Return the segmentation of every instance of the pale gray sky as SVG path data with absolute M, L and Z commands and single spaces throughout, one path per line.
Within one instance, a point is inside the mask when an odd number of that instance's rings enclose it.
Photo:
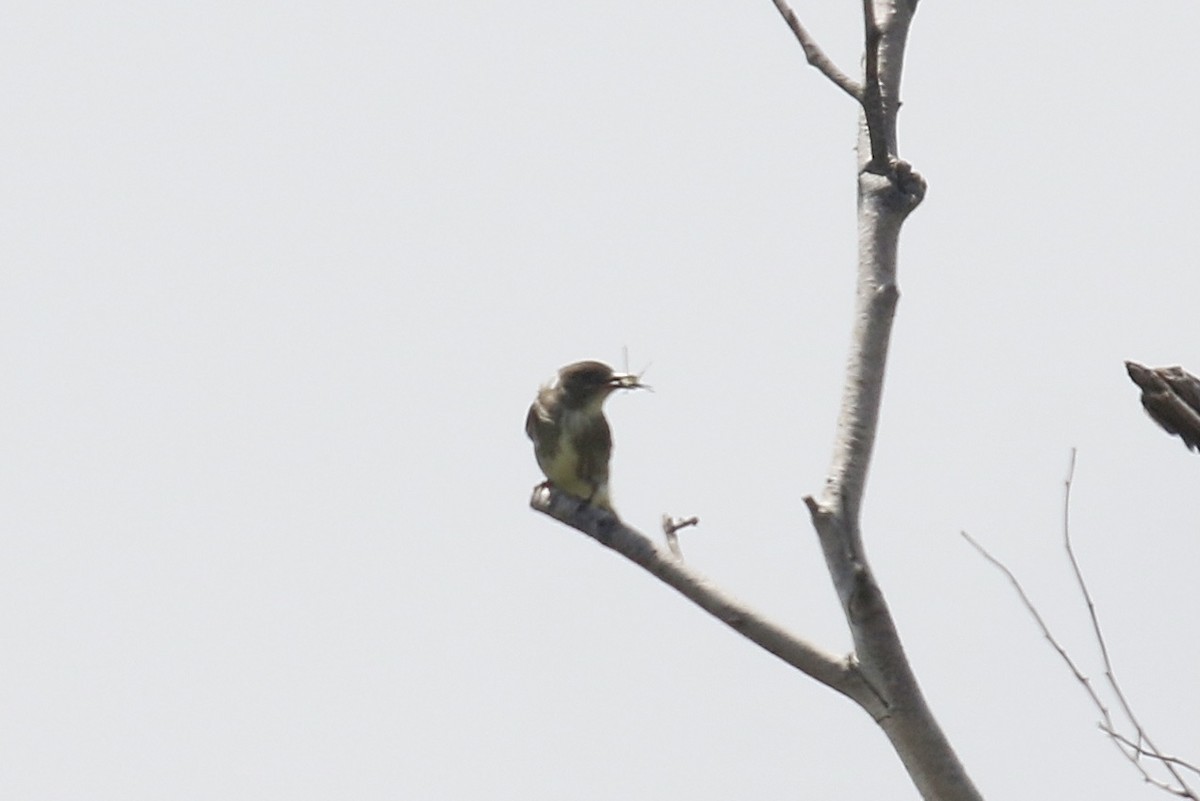
M 627 521 L 651 531 L 662 512 L 703 518 L 684 541 L 690 563 L 830 650 L 849 643 L 800 497 L 820 490 L 829 455 L 849 329 L 854 255 L 853 104 L 811 69 L 769 1 L 694 2 L 476 6 L 446 3 L 10 3 L 0 40 L 0 215 L 0 443 L 0 797 L 27 799 L 756 799 L 917 797 L 882 735 L 858 708 L 751 646 L 618 557 L 526 507 L 539 475 L 521 425 L 536 386 L 566 361 L 629 356 L 657 390 L 614 399 L 613 498 Z M 1060 548 L 1061 488 L 1071 446 L 1079 447 L 1074 530 L 1126 688 L 1164 749 L 1200 759 L 1200 634 L 1195 623 L 1199 460 L 1143 417 L 1122 360 L 1198 367 L 1195 193 L 1186 143 L 1200 123 L 1194 37 L 1200 13 L 1193 3 L 966 4 L 922 0 L 907 60 L 900 148 L 931 186 L 902 237 L 900 305 L 865 523 L 869 551 L 931 704 L 988 798 L 1156 799 L 1095 729 L 1095 715 L 1002 580 L 957 537 L 966 528 L 1011 564 L 1094 676 L 1101 675 Z M 843 69 L 856 69 L 859 3 L 808 3 L 795 8 Z

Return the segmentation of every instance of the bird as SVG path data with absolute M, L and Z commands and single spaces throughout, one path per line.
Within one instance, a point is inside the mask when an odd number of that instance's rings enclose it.
M 573 363 L 560 368 L 553 383 L 541 387 L 527 413 L 525 432 L 533 442 L 536 461 L 547 480 L 542 486 L 552 485 L 585 502 L 609 511 L 613 510 L 608 484 L 610 459 L 613 445 L 610 426 L 603 412 L 603 403 L 615 390 L 646 388 L 637 375 L 618 373 L 602 362 L 588 360 Z
M 1170 434 L 1179 436 L 1190 451 L 1200 448 L 1200 379 L 1177 366 L 1156 368 L 1150 368 L 1132 361 L 1126 361 L 1125 365 L 1130 378 L 1142 391 L 1141 402 L 1148 415 L 1162 428 Z

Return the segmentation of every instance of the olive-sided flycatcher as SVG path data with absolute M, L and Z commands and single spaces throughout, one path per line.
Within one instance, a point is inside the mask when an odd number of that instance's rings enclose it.
M 561 368 L 553 384 L 541 387 L 527 414 L 526 431 L 533 443 L 537 463 L 551 484 L 600 508 L 612 510 L 608 487 L 609 464 L 612 448 L 611 430 L 602 410 L 603 402 L 614 390 L 644 387 L 636 375 L 614 373 L 608 365 L 594 361 L 580 361 Z

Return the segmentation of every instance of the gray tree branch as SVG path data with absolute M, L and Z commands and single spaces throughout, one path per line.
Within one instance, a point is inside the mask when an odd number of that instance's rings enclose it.
M 878 689 L 889 713 L 878 721 L 926 801 L 976 801 L 981 798 L 927 704 L 904 651 L 895 623 L 866 557 L 860 524 L 863 497 L 877 430 L 890 337 L 899 292 L 896 279 L 899 236 L 903 222 L 924 197 L 925 183 L 897 154 L 896 123 L 903 56 L 914 6 L 882 0 L 864 0 L 865 71 L 858 147 L 859 181 L 858 225 L 859 241 L 855 316 L 835 449 L 822 497 L 805 499 L 852 636 L 859 667 L 871 686 Z
M 862 102 L 862 86 L 840 70 L 824 52 L 809 33 L 785 0 L 771 0 L 799 42 L 809 64 L 817 69 L 845 92 L 857 101 Z
M 550 487 L 538 486 L 529 501 L 532 508 L 548 515 L 581 532 L 640 566 L 743 636 L 820 682 L 845 695 L 878 715 L 883 713 L 876 694 L 867 684 L 851 657 L 830 654 L 789 632 L 718 588 L 709 580 L 689 567 L 682 559 L 605 510 L 581 503 L 579 499 Z

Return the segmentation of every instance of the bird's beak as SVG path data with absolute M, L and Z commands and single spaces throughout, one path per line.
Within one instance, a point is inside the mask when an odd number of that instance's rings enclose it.
M 614 374 L 609 383 L 613 389 L 652 389 L 647 385 L 642 383 L 639 376 L 632 374 Z

